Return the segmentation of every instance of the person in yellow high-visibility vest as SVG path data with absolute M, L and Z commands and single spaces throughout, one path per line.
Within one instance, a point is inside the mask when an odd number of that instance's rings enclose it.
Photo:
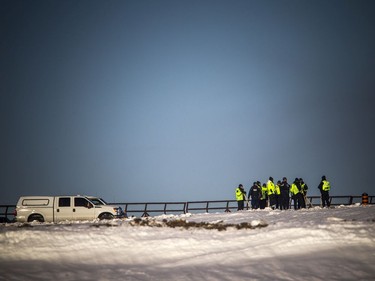
M 275 197 L 275 184 L 273 182 L 273 178 L 271 177 L 269 177 L 269 180 L 267 182 L 267 189 L 269 201 L 269 206 L 273 209 L 275 209 L 276 202 Z
M 303 196 L 300 190 L 300 185 L 299 180 L 297 177 L 290 187 L 290 192 L 292 196 L 293 201 L 295 210 L 300 209 L 303 204 L 302 202 L 303 200 Z
M 235 193 L 237 204 L 238 202 L 238 210 L 243 210 L 244 208 L 244 201 L 246 198 L 246 191 L 244 189 L 242 184 L 240 184 L 236 189 Z
M 260 209 L 265 209 L 267 205 L 267 201 L 268 197 L 267 192 L 267 187 L 265 183 L 263 183 L 263 185 L 261 187 L 261 194 L 260 205 Z M 260 182 L 258 180 L 257 184 L 260 186 Z
M 322 207 L 324 208 L 326 204 L 328 206 L 326 207 L 330 207 L 329 193 L 330 189 L 331 188 L 330 183 L 326 178 L 326 176 L 322 176 L 322 179 L 318 187 L 321 193 Z
M 276 205 L 276 209 L 281 209 L 281 191 L 280 189 L 281 183 L 280 179 L 275 186 L 275 193 Z

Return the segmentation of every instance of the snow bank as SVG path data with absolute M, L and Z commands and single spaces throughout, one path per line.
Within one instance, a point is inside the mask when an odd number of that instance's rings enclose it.
M 0 228 L 0 280 L 201 280 L 239 280 L 243 279 L 256 280 L 373 280 L 375 273 L 373 262 L 375 258 L 375 206 L 352 206 L 330 209 L 315 208 L 297 211 L 292 210 L 284 211 L 263 210 L 208 214 L 163 215 L 149 219 L 150 226 L 140 226 L 141 219 L 116 220 L 108 222 L 75 222 L 56 224 L 3 224 Z M 170 227 L 167 222 L 183 221 L 196 226 L 204 224 L 219 225 L 229 225 L 225 230 L 178 226 Z M 250 228 L 237 229 L 235 226 L 245 222 Z

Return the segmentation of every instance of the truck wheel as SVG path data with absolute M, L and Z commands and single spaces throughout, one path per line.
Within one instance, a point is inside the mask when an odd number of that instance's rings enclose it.
M 38 214 L 36 214 L 29 216 L 28 221 L 29 222 L 36 221 L 40 222 L 44 222 L 44 220 L 43 216 Z
M 114 215 L 110 213 L 103 213 L 99 215 L 99 219 L 102 220 L 110 220 L 114 218 Z

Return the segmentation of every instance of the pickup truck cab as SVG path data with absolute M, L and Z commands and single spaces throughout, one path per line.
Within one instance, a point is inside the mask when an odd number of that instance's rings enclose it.
M 103 200 L 97 197 L 76 195 L 77 196 L 24 196 L 19 198 L 15 211 L 16 215 L 16 222 L 31 222 L 35 220 L 41 222 L 50 222 L 73 221 L 80 220 L 109 219 L 125 217 L 126 216 L 121 207 L 109 205 Z

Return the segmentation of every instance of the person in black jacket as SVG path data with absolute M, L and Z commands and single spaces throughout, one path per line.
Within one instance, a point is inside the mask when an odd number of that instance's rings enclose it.
M 248 199 L 250 200 L 251 197 L 251 208 L 254 209 L 258 209 L 259 207 L 259 203 L 261 196 L 261 190 L 260 186 L 258 186 L 256 182 L 254 182 L 252 187 L 251 187 L 249 192 Z
M 308 204 L 310 208 L 312 206 L 311 202 L 307 199 L 307 195 L 308 187 L 306 183 L 304 182 L 302 178 L 299 179 L 301 187 L 301 192 L 303 199 L 303 204 L 302 208 L 306 208 L 306 207 Z
M 298 195 L 298 201 L 299 209 L 302 208 L 306 208 L 305 197 L 304 199 L 305 192 L 304 187 L 301 185 L 304 183 L 301 177 L 300 179 L 299 177 L 297 186 L 300 192 Z
M 289 209 L 289 203 L 290 199 L 289 194 L 290 190 L 290 186 L 287 181 L 287 178 L 283 176 L 283 180 L 280 186 L 280 208 L 281 210 L 285 210 Z

